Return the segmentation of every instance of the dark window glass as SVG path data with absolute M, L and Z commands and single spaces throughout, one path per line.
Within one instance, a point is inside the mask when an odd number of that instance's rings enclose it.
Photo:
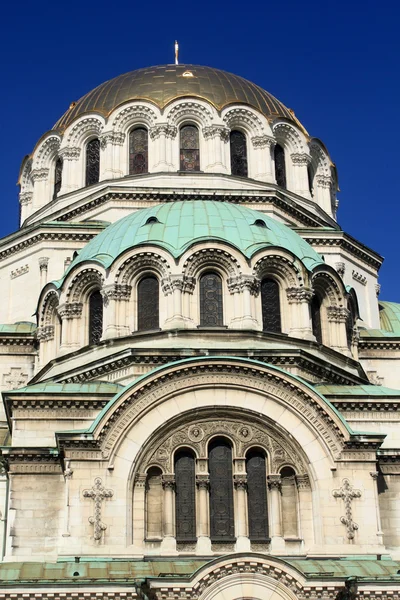
M 195 497 L 195 460 L 193 454 L 189 451 L 180 451 L 175 457 L 176 502 L 175 519 L 176 517 L 176 537 L 177 541 L 196 541 L 196 520 Z
M 210 443 L 209 454 L 210 494 L 210 530 L 211 540 L 215 542 L 222 541 L 231 541 L 235 540 L 234 531 L 233 489 L 232 470 L 232 451 L 230 445 L 225 440 L 217 440 Z
M 190 125 L 180 128 L 180 170 L 185 171 L 200 171 L 199 145 L 199 135 L 197 127 Z
M 284 149 L 278 144 L 276 144 L 274 149 L 275 169 L 275 176 L 277 185 L 285 189 L 286 189 L 286 175 L 285 154 Z
M 138 330 L 141 331 L 150 330 L 159 328 L 159 284 L 157 278 L 152 276 L 147 276 L 140 280 L 137 291 L 138 311 Z
M 231 174 L 237 176 L 248 177 L 247 156 L 247 152 L 246 137 L 242 132 L 238 131 L 232 131 L 230 134 L 230 143 L 231 165 Z
M 265 457 L 263 453 L 259 451 L 251 451 L 246 458 L 247 485 L 248 493 L 248 508 L 249 538 L 253 541 L 264 541 L 268 539 L 268 515 L 267 504 L 266 469 Z
M 139 174 L 148 172 L 148 131 L 144 128 L 136 128 L 130 132 L 129 137 L 129 174 Z
M 355 312 L 353 304 L 353 302 L 349 301 L 348 304 L 348 313 L 346 321 L 346 328 L 347 344 L 349 349 L 351 349 L 352 342 L 353 338 L 353 332 L 355 324 Z
M 95 344 L 99 343 L 102 335 L 103 325 L 103 302 L 101 294 L 99 291 L 95 291 L 90 295 L 89 302 L 89 344 Z
M 96 138 L 88 142 L 86 146 L 86 186 L 88 186 L 96 183 L 99 181 L 100 167 L 100 141 Z
M 210 327 L 219 326 L 223 325 L 222 285 L 221 278 L 216 273 L 206 273 L 200 277 L 200 325 Z
M 277 333 L 281 332 L 281 320 L 280 307 L 279 286 L 277 282 L 271 279 L 263 279 L 261 283 L 261 298 L 262 306 L 263 330 Z
M 311 304 L 312 329 L 312 331 L 316 339 L 320 343 L 322 343 L 322 336 L 321 313 L 321 302 L 318 296 L 314 295 Z
M 308 182 L 309 190 L 312 197 L 313 195 L 313 174 L 312 169 L 310 165 L 308 165 L 307 170 L 308 178 Z
M 62 182 L 62 178 L 63 162 L 61 158 L 57 158 L 56 162 L 55 163 L 54 184 L 53 199 L 55 199 L 60 191 L 61 189 Z

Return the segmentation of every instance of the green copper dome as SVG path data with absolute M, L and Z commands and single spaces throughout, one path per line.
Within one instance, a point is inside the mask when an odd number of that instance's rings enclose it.
M 128 249 L 140 246 L 155 245 L 163 248 L 176 258 L 183 254 L 191 245 L 201 242 L 216 241 L 225 243 L 239 250 L 246 258 L 250 258 L 258 251 L 266 247 L 276 247 L 288 250 L 301 260 L 309 270 L 322 263 L 322 258 L 299 235 L 283 224 L 260 212 L 227 202 L 190 200 L 156 205 L 150 208 L 138 210 L 110 225 L 85 246 L 71 264 L 68 271 L 84 261 L 96 261 L 107 269 L 116 258 Z

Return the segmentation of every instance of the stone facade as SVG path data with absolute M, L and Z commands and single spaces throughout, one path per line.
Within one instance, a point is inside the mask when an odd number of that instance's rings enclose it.
M 15 235 L 0 241 L 0 277 L 3 293 L 0 316 L 0 382 L 2 395 L 0 496 L 2 556 L 0 567 L 0 598 L 122 598 L 236 600 L 380 597 L 398 599 L 400 560 L 400 441 L 398 432 L 399 378 L 397 369 L 400 323 L 382 321 L 382 309 L 395 315 L 397 308 L 378 304 L 378 274 L 383 258 L 340 230 L 336 222 L 336 173 L 324 144 L 308 135 L 296 118 L 271 117 L 238 101 L 218 110 L 208 98 L 177 96 L 163 109 L 137 97 L 113 108 L 107 117 L 95 112 L 64 119 L 68 124 L 45 135 L 21 167 L 21 227 Z M 130 134 L 137 126 L 148 132 L 147 171 L 132 174 Z M 198 128 L 198 168 L 182 170 L 181 128 L 188 125 Z M 241 131 L 246 141 L 246 176 L 236 174 L 230 132 Z M 99 139 L 98 180 L 87 185 L 87 143 Z M 176 223 L 173 208 L 181 202 L 188 208 L 184 223 Z M 284 181 L 273 150 L 278 144 L 284 150 Z M 153 293 L 143 296 L 141 282 L 150 284 Z M 62 159 L 62 180 L 55 168 Z M 144 223 L 129 220 L 137 213 Z

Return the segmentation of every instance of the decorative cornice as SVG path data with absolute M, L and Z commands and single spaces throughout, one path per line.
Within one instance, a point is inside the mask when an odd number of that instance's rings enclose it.
M 77 233 L 55 232 L 44 232 L 35 235 L 4 250 L 0 252 L 0 260 L 7 258 L 32 246 L 40 243 L 44 241 L 68 241 L 86 243 L 95 237 L 96 233 Z

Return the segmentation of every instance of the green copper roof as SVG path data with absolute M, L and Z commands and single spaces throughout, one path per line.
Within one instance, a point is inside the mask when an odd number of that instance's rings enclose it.
M 388 332 L 399 335 L 400 337 L 400 304 L 392 302 L 381 301 L 383 302 L 379 302 L 380 312 L 379 314 L 380 318 L 381 329 Z
M 41 383 L 41 382 L 14 390 L 8 391 L 6 395 L 23 393 L 26 394 L 106 394 L 115 394 L 124 388 L 120 384 L 103 381 L 99 381 L 88 383 L 56 383 L 52 381 L 48 381 Z
M 205 241 L 218 241 L 229 244 L 242 252 L 245 257 L 249 258 L 259 250 L 268 247 L 276 247 L 288 250 L 304 263 L 310 271 L 318 264 L 323 264 L 323 260 L 308 243 L 287 226 L 260 212 L 227 202 L 191 200 L 156 205 L 150 208 L 138 210 L 112 224 L 99 234 L 84 247 L 69 267 L 69 271 L 76 265 L 85 261 L 95 260 L 106 268 L 110 266 L 115 259 L 126 250 L 134 247 L 152 244 L 163 248 L 177 258 L 194 243 Z M 149 218 L 154 221 L 148 223 Z
M 342 396 L 373 397 L 387 397 L 389 396 L 400 397 L 400 390 L 393 389 L 381 386 L 371 385 L 328 385 L 323 384 L 314 386 L 323 396 L 334 396 L 338 397 Z
M 0 324 L 0 334 L 10 334 L 8 333 L 17 334 L 29 334 L 35 331 L 37 327 L 35 323 L 22 321 L 23 322 L 17 322 L 13 324 Z

